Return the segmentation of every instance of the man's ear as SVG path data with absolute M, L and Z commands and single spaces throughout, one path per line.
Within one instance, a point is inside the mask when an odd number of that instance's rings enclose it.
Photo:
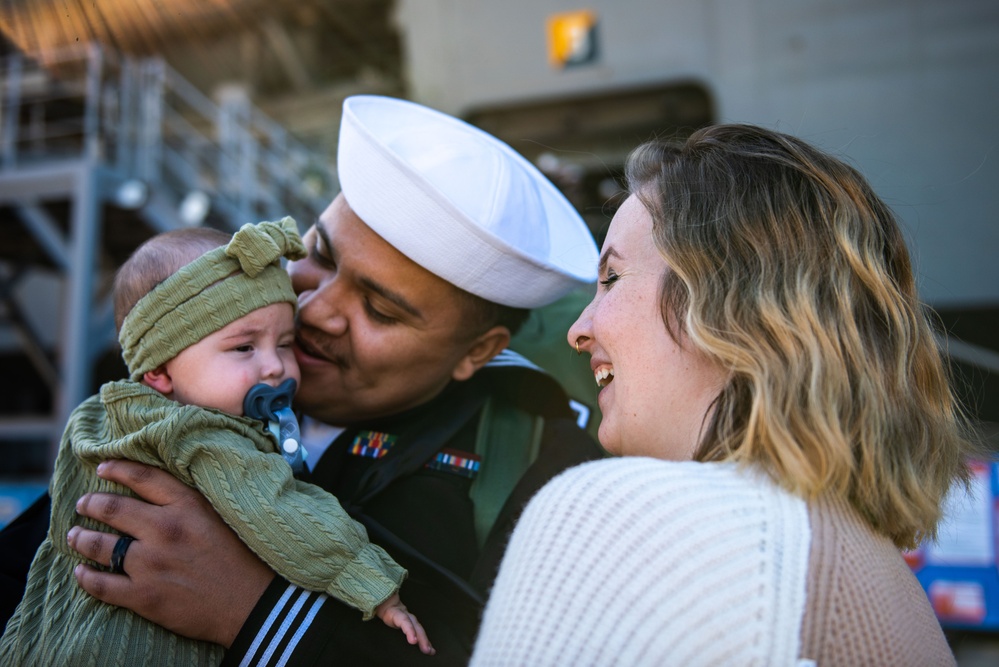
M 151 371 L 147 371 L 142 377 L 142 383 L 167 396 L 171 396 L 173 389 L 172 380 L 164 364 Z
M 477 337 L 470 345 L 464 357 L 460 359 L 452 372 L 452 378 L 457 381 L 463 381 L 468 379 L 478 370 L 509 345 L 511 335 L 509 330 L 506 326 L 497 325 Z

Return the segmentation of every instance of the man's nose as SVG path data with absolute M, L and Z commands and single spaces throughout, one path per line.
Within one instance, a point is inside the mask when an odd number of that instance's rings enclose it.
M 346 333 L 349 322 L 346 312 L 346 303 L 347 295 L 340 282 L 335 276 L 330 279 L 319 281 L 310 290 L 299 292 L 299 321 L 302 325 L 318 329 L 331 335 L 341 335 Z

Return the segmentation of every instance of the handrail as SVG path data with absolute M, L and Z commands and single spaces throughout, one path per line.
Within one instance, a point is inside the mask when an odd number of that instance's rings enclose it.
M 102 161 L 116 170 L 122 179 L 140 178 L 152 188 L 163 188 L 169 199 L 179 203 L 188 193 L 183 189 L 204 191 L 218 204 L 218 211 L 233 229 L 249 219 L 285 214 L 313 219 L 334 194 L 335 180 L 327 159 L 291 135 L 285 128 L 253 106 L 245 95 L 236 95 L 217 104 L 159 58 L 134 59 L 93 45 L 63 47 L 34 57 L 17 53 L 0 60 L 3 82 L 0 104 L 0 169 L 16 168 L 17 164 L 71 154 Z M 304 184 L 318 175 L 323 180 L 318 190 Z

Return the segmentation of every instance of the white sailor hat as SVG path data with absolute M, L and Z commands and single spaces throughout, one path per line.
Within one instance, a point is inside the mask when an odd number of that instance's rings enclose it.
M 598 252 L 589 229 L 570 203 L 540 171 L 506 144 L 463 121 L 414 103 L 388 97 L 360 95 L 345 99 L 338 148 L 338 171 L 342 192 L 353 211 L 376 233 L 416 263 L 457 286 L 490 301 L 513 307 L 532 308 L 549 304 L 579 286 L 595 281 Z

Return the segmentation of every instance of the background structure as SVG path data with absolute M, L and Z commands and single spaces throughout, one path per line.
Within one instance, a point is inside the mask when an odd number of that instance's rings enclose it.
M 354 93 L 401 96 L 453 113 L 500 136 L 548 173 L 578 207 L 599 241 L 617 203 L 622 165 L 629 149 L 652 136 L 680 135 L 714 122 L 749 122 L 787 131 L 844 157 L 862 171 L 902 219 L 914 255 L 922 297 L 937 313 L 965 403 L 994 440 L 999 429 L 999 119 L 999 4 L 992 0 L 510 0 L 301 0 L 290 5 L 256 0 L 0 0 L 0 373 L 0 476 L 35 493 L 45 482 L 55 441 L 68 411 L 102 381 L 122 372 L 105 310 L 108 281 L 115 267 L 136 244 L 157 230 L 192 222 L 229 227 L 244 219 L 293 212 L 304 228 L 336 191 L 335 157 L 341 100 Z M 19 499 L 0 499 L 0 519 L 17 511 Z

